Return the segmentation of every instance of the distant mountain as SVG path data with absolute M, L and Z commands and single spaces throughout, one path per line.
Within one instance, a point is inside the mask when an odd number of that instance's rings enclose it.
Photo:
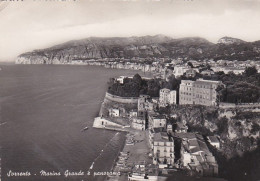
M 49 64 L 60 63 L 67 63 L 76 60 L 101 59 L 104 58 L 124 58 L 141 57 L 143 58 L 152 57 L 179 58 L 200 60 L 203 59 L 216 59 L 214 60 L 223 59 L 236 60 L 259 59 L 260 55 L 260 41 L 254 42 L 247 42 L 238 39 L 227 37 L 221 38 L 217 44 L 212 43 L 205 39 L 197 37 L 192 37 L 176 39 L 162 35 L 157 35 L 153 36 L 131 37 L 112 37 L 108 38 L 92 37 L 80 40 L 74 40 L 45 49 L 25 53 L 18 56 L 15 63 Z

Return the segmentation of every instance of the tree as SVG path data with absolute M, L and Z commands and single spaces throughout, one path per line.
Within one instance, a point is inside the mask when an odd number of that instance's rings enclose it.
M 191 66 L 189 67 L 194 68 L 193 64 L 190 62 L 188 62 L 188 66 Z
M 259 131 L 260 131 L 260 126 L 256 123 L 254 122 L 252 126 L 251 133 L 254 134 Z
M 248 77 L 253 75 L 257 74 L 257 70 L 256 67 L 247 67 L 245 70 L 246 77 L 247 75 Z
M 228 119 L 225 117 L 221 118 L 217 123 L 218 130 L 218 134 L 223 134 L 224 133 L 225 135 L 228 131 Z
M 142 81 L 142 79 L 140 75 L 139 74 L 135 74 L 133 78 L 133 82 L 137 83 L 137 84 L 141 85 Z

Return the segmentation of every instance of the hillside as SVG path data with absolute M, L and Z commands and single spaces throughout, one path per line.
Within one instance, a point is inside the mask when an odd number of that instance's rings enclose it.
M 132 37 L 114 37 L 108 38 L 92 37 L 80 40 L 74 40 L 45 49 L 40 50 L 36 50 L 19 55 L 16 60 L 16 63 L 43 64 L 68 63 L 74 60 L 103 59 L 101 58 L 125 58 L 140 57 L 144 58 L 151 57 L 162 57 L 179 58 L 200 60 L 205 59 L 212 59 L 217 60 L 221 59 L 236 60 L 246 60 L 250 59 L 255 60 L 260 60 L 260 45 L 259 41 L 253 42 L 246 42 L 241 40 L 228 37 L 224 37 L 219 40 L 220 43 L 214 44 L 202 38 L 196 37 L 192 37 L 176 39 L 162 35 L 158 35 L 154 36 Z
M 209 144 L 208 145 L 210 150 L 216 158 L 219 166 L 219 176 L 231 181 L 244 180 L 259 180 L 260 176 L 258 171 L 260 167 L 259 163 L 260 159 L 259 149 L 260 143 L 259 135 L 260 133 L 260 125 L 259 121 L 260 113 L 258 108 L 254 108 L 247 109 L 243 108 L 229 109 L 222 109 L 210 107 L 196 106 L 186 106 L 181 106 L 171 109 L 171 113 L 176 115 L 180 120 L 184 120 L 187 124 L 190 132 L 198 132 L 204 136 L 217 135 L 220 140 L 221 149 L 217 149 Z

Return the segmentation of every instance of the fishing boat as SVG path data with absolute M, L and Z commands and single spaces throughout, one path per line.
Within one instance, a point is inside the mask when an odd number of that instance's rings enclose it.
M 85 131 L 89 128 L 87 126 L 83 128 L 82 131 Z
M 5 123 L 0 123 L 0 127 L 1 126 L 7 123 L 8 122 L 3 122 Z
M 90 167 L 90 169 L 93 169 L 94 163 L 94 161 Z

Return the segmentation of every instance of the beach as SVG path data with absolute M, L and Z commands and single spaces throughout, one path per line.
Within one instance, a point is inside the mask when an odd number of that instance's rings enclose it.
M 114 166 L 113 171 L 116 172 L 120 172 L 120 176 L 108 177 L 108 181 L 117 181 L 115 180 L 123 181 L 128 179 L 128 172 L 133 171 L 137 165 L 147 165 L 152 164 L 152 159 L 149 155 L 150 151 L 148 140 L 148 132 L 146 131 L 142 131 L 131 129 L 129 129 L 129 131 L 126 136 L 126 140 L 122 152 L 119 153 L 117 161 Z

